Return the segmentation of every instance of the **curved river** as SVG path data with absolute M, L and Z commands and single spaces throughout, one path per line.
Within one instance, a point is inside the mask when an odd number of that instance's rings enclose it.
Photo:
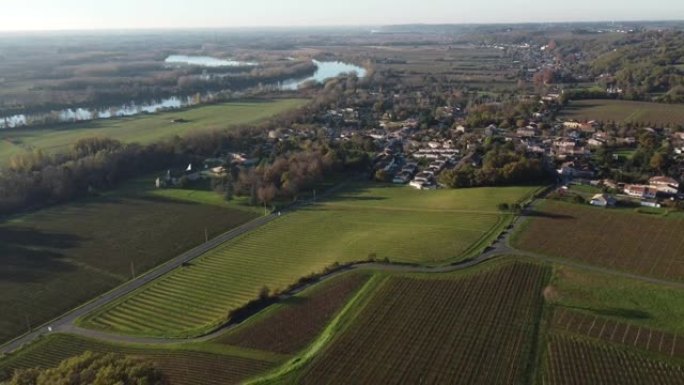
M 95 109 L 83 108 L 71 108 L 47 113 L 27 114 L 22 114 L 0 117 L 0 129 L 14 128 L 51 123 L 60 123 L 75 122 L 133 116 L 144 113 L 149 114 L 197 105 L 215 100 L 217 93 L 209 92 L 199 97 L 173 96 L 165 99 L 140 102 L 132 102 L 124 105 L 103 107 Z M 317 68 L 313 76 L 305 78 L 293 79 L 265 86 L 285 91 L 295 90 L 302 84 L 313 81 L 320 82 L 348 73 L 355 72 L 360 79 L 366 76 L 366 70 L 361 67 L 338 61 L 313 61 Z M 247 63 L 217 59 L 211 57 L 173 55 L 166 59 L 165 64 L 182 65 L 196 65 L 209 67 L 247 65 L 254 65 L 258 63 Z

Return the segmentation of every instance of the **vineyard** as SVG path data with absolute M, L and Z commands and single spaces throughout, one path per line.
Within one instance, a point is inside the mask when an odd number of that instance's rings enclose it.
M 572 311 L 560 308 L 554 312 L 552 323 L 553 329 L 579 334 L 606 341 L 634 347 L 674 357 L 684 358 L 684 338 L 677 335 L 615 321 L 605 318 Z
M 282 304 L 277 306 L 262 317 L 248 322 L 237 330 L 219 338 L 214 342 L 237 346 L 286 354 L 294 354 L 309 345 L 335 315 L 344 305 L 353 293 L 357 291 L 371 276 L 358 273 L 347 273 L 328 282 L 324 282 L 302 294 L 287 300 Z
M 203 242 L 206 228 L 209 236 L 217 235 L 254 218 L 255 214 L 245 211 L 200 204 L 190 204 L 180 201 L 117 193 L 109 196 L 96 198 L 17 216 L 0 224 L 0 263 L 3 267 L 0 277 L 0 291 L 2 295 L 0 306 L 0 341 L 4 341 L 26 331 L 28 321 L 34 327 L 130 279 L 133 272 L 139 274 Z
M 386 280 L 352 320 L 350 325 L 300 373 L 297 383 L 308 384 L 344 384 L 359 383 L 378 384 L 399 383 L 422 384 L 522 384 L 527 383 L 527 366 L 530 361 L 531 346 L 535 343 L 536 329 L 535 325 L 543 304 L 541 292 L 549 271 L 542 266 L 512 262 L 499 268 L 461 279 L 393 276 Z
M 151 361 L 169 377 L 171 383 L 175 385 L 221 385 L 236 384 L 247 378 L 269 369 L 276 364 L 270 362 L 249 358 L 197 351 L 150 349 L 114 345 L 102 343 L 87 339 L 64 335 L 54 335 L 38 342 L 22 351 L 15 356 L 10 356 L 0 361 L 0 381 L 11 375 L 12 370 L 18 368 L 53 367 L 63 360 L 87 351 L 107 353 L 112 352 L 138 357 Z
M 650 125 L 665 126 L 671 125 L 675 126 L 680 125 L 684 122 L 684 113 L 680 105 L 636 101 L 618 100 L 609 100 L 582 100 L 572 101 L 568 108 L 564 109 L 562 116 L 567 119 L 575 119 L 581 121 L 586 121 L 593 120 L 606 122 L 610 121 L 614 122 L 639 123 Z
M 518 235 L 515 244 L 519 249 L 574 259 L 608 268 L 632 272 L 647 276 L 677 280 L 684 280 L 684 238 L 680 237 L 684 229 L 684 218 L 679 216 L 671 218 L 660 218 L 619 210 L 605 210 L 554 201 L 544 201 L 539 215 L 531 219 L 524 231 Z
M 344 193 L 330 202 L 293 212 L 215 249 L 192 263 L 165 276 L 110 307 L 85 319 L 82 325 L 93 328 L 142 335 L 167 336 L 185 336 L 198 334 L 225 322 L 227 313 L 256 297 L 261 288 L 267 286 L 272 290 L 280 290 L 304 276 L 319 272 L 334 262 L 360 261 L 374 258 L 408 262 L 431 262 L 463 257 L 464 253 L 493 238 L 512 216 L 496 212 L 496 202 L 521 200 L 533 188 L 482 189 L 478 191 L 444 190 L 432 196 L 404 188 L 380 187 Z M 473 205 L 463 201 L 472 197 Z M 463 210 L 468 205 L 472 210 Z
M 684 367 L 677 364 L 663 361 L 630 351 L 606 345 L 568 337 L 554 335 L 549 339 L 543 385 L 580 385 L 591 384 L 614 385 L 680 385 L 684 383 Z

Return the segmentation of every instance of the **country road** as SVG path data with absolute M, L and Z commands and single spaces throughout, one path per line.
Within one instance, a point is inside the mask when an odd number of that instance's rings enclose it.
M 0 347 L 0 353 L 10 353 L 46 334 L 57 332 L 68 333 L 110 342 L 164 345 L 208 341 L 238 325 L 227 325 L 203 336 L 183 339 L 170 338 L 136 337 L 87 329 L 76 326 L 75 320 L 113 302 L 222 244 L 268 223 L 279 217 L 282 213 L 278 212 L 258 218 L 223 234 L 193 249 L 186 252 L 151 271 L 63 315 L 47 324 Z M 371 262 L 354 264 L 324 276 L 318 280 L 281 296 L 281 300 L 294 295 L 310 286 L 350 270 L 391 271 L 413 273 L 447 273 L 470 268 L 492 259 L 508 256 L 522 256 L 544 262 L 569 266 L 574 268 L 678 288 L 684 289 L 684 283 L 658 279 L 595 266 L 569 260 L 552 257 L 516 249 L 510 245 L 510 238 L 523 221 L 528 219 L 524 212 L 517 216 L 511 225 L 501 233 L 492 245 L 483 253 L 469 260 L 441 266 L 424 266 Z M 313 203 L 313 201 L 304 201 L 290 207 L 287 211 L 283 210 L 282 215 L 299 207 Z M 339 185 L 325 193 L 321 197 L 333 193 L 345 185 Z
M 279 211 L 255 219 L 216 237 L 186 252 L 147 272 L 76 308 L 71 310 L 56 318 L 36 328 L 31 332 L 18 337 L 0 346 L 0 354 L 10 353 L 34 341 L 41 336 L 54 332 L 73 329 L 76 320 L 129 294 L 145 285 L 178 268 L 222 244 L 262 226 L 276 219 L 283 214 L 296 209 L 317 202 L 313 199 L 294 203 Z M 323 198 L 345 187 L 349 183 L 345 182 L 327 190 L 318 197 Z
M 154 280 L 164 275 L 220 245 L 250 231 L 255 229 L 275 219 L 279 216 L 275 213 L 260 217 L 214 238 L 205 243 L 190 250 L 161 265 L 145 274 L 127 282 L 79 307 L 70 311 L 29 333 L 7 343 L 0 348 L 0 353 L 9 353 L 49 332 L 49 328 L 55 331 L 68 329 L 77 319 L 126 295 Z

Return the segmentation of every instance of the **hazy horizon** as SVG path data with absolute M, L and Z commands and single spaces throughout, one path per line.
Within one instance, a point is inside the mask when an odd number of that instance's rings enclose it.
M 104 30 L 152 30 L 317 27 L 365 27 L 406 24 L 469 24 L 594 22 L 675 21 L 684 19 L 684 2 L 673 0 L 655 0 L 648 3 L 627 4 L 623 1 L 609 0 L 598 2 L 591 0 L 577 0 L 570 3 L 553 3 L 537 0 L 493 0 L 486 2 L 457 3 L 445 0 L 433 0 L 428 3 L 411 0 L 350 0 L 343 2 L 326 2 L 311 0 L 270 1 L 266 0 L 241 1 L 199 0 L 194 1 L 178 0 L 152 0 L 144 1 L 124 0 L 93 3 L 87 0 L 63 0 L 56 4 L 51 0 L 6 0 L 0 15 L 0 32 Z

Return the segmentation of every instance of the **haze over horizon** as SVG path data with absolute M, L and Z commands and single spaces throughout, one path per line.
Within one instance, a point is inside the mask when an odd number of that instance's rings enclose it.
M 88 0 L 63 0 L 57 3 L 52 0 L 5 0 L 0 15 L 0 31 L 88 30 L 133 29 L 237 28 L 252 27 L 369 26 L 400 24 L 423 24 L 500 23 L 610 21 L 684 20 L 684 3 L 680 0 L 656 0 L 648 2 L 609 0 L 602 1 L 580 0 L 564 3 L 535 0 L 495 0 L 476 2 L 456 2 L 448 0 L 433 0 L 425 3 L 412 0 L 349 0 L 341 2 L 328 2 L 317 0 L 254 0 L 249 2 L 212 0 L 150 0 L 142 2 L 138 0 L 100 1 L 96 3 Z

